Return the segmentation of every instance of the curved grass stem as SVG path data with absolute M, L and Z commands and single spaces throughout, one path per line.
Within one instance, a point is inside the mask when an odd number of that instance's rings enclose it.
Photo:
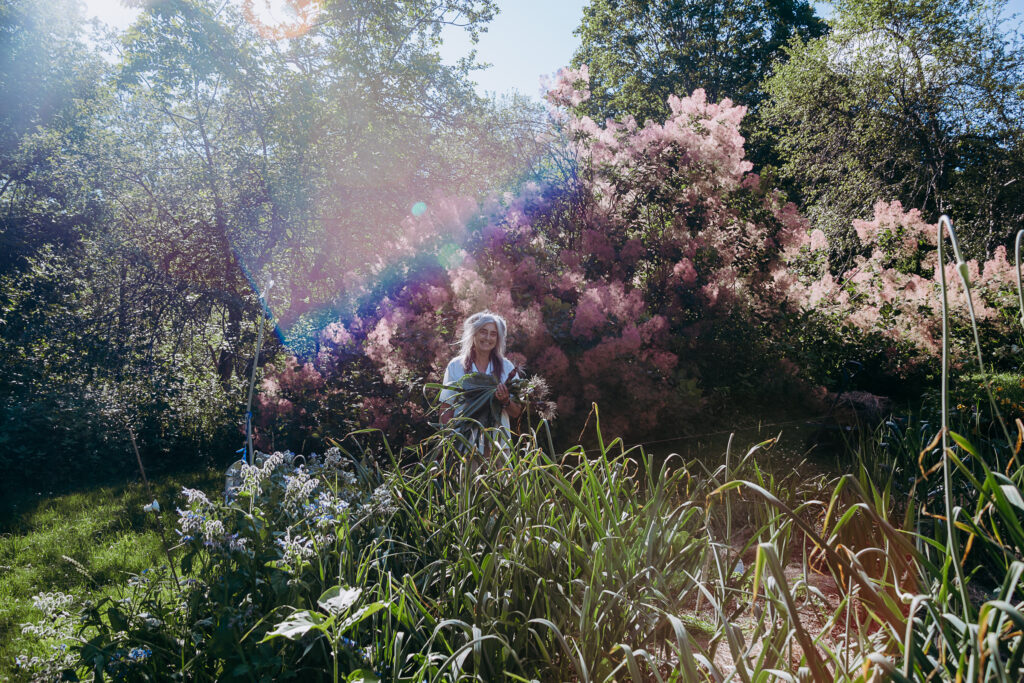
M 943 492 L 946 521 L 947 541 L 950 556 L 956 558 L 960 557 L 959 543 L 953 520 L 952 466 L 950 462 L 948 384 L 949 348 L 949 314 L 944 252 L 943 227 L 949 235 L 961 280 L 969 306 L 969 313 L 978 343 L 977 330 L 971 296 L 966 264 L 961 255 L 955 231 L 948 216 L 942 215 L 937 226 L 938 269 L 940 278 L 942 313 L 941 403 L 941 422 Z M 943 571 L 945 582 L 948 576 L 948 567 L 952 565 L 956 578 L 957 587 L 960 595 L 964 620 L 969 620 L 969 603 L 963 570 L 959 562 L 954 561 L 945 563 Z M 980 364 L 981 360 L 980 344 L 978 350 Z M 981 363 L 981 372 L 984 374 L 984 367 Z

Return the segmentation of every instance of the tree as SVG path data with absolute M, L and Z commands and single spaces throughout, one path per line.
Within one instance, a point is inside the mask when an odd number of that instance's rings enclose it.
M 444 65 L 437 55 L 442 25 L 456 24 L 476 33 L 495 11 L 490 0 L 447 0 L 443 2 L 327 3 L 286 40 L 239 9 L 197 0 L 172 0 L 148 7 L 125 37 L 117 87 L 122 107 L 113 114 L 110 128 L 131 143 L 111 150 L 117 182 L 111 192 L 125 208 L 120 226 L 165 270 L 184 280 L 226 312 L 225 344 L 217 351 L 217 366 L 224 381 L 243 368 L 237 352 L 244 320 L 257 315 L 243 305 L 252 281 L 276 280 L 274 308 L 285 332 L 301 317 L 339 298 L 376 260 L 410 208 L 440 189 L 475 192 L 508 173 L 512 142 L 496 124 L 502 111 L 473 94 L 466 77 L 471 64 Z
M 930 221 L 943 212 L 954 215 L 973 255 L 990 254 L 998 244 L 1006 242 L 1024 221 L 1024 127 L 1024 51 L 1016 34 L 1006 31 L 1000 16 L 1003 0 L 845 0 L 835 5 L 830 35 L 810 40 L 795 39 L 787 49 L 788 58 L 764 84 L 771 98 L 763 109 L 761 136 L 773 140 L 782 159 L 781 172 L 801 198 L 816 225 L 845 245 L 840 252 L 853 248 L 851 220 L 869 217 L 874 202 L 899 200 L 904 206 L 920 208 Z
M 573 66 L 589 65 L 592 97 L 580 110 L 599 121 L 633 115 L 640 123 L 647 119 L 662 120 L 669 114 L 668 95 L 684 96 L 701 87 L 712 102 L 727 97 L 747 107 L 756 107 L 763 97 L 760 83 L 791 37 L 809 38 L 821 35 L 824 26 L 807 0 L 754 0 L 594 0 L 584 10 L 582 22 L 576 32 L 582 43 L 573 58 Z
M 0 275 L 25 265 L 24 259 L 46 243 L 74 244 L 97 216 L 101 205 L 93 193 L 80 180 L 80 158 L 74 151 L 85 137 L 88 117 L 81 103 L 95 97 L 102 61 L 87 49 L 78 36 L 81 19 L 77 6 L 70 2 L 36 3 L 29 0 L 18 0 L 0 5 L 0 207 Z
M 504 105 L 476 97 L 466 79 L 471 61 L 446 66 L 436 54 L 442 26 L 452 23 L 477 32 L 495 11 L 491 0 L 402 0 L 319 3 L 299 31 L 269 31 L 245 12 L 260 4 L 185 0 L 145 3 L 136 25 L 104 45 L 106 56 L 80 39 L 76 16 L 36 0 L 19 0 L 0 9 L 0 245 L 6 247 L 0 255 L 0 433 L 5 469 L 35 474 L 50 455 L 37 434 L 52 431 L 80 467 L 66 467 L 67 474 L 124 472 L 123 462 L 107 457 L 104 469 L 93 466 L 108 450 L 128 454 L 124 444 L 106 444 L 110 434 L 124 435 L 124 420 L 133 420 L 142 453 L 178 463 L 210 452 L 230 454 L 221 438 L 236 439 L 260 313 L 252 285 L 277 279 L 272 305 L 283 331 L 369 277 L 377 259 L 391 247 L 412 206 L 442 190 L 476 194 L 482 187 L 505 182 L 530 152 L 516 137 L 516 104 Z
M 512 142 L 496 124 L 502 112 L 473 93 L 465 77 L 471 64 L 444 65 L 436 55 L 442 25 L 454 23 L 475 32 L 494 12 L 493 2 L 478 0 L 448 0 L 444 2 L 328 3 L 306 33 L 278 43 L 229 6 L 218 10 L 206 2 L 175 0 L 150 7 L 126 38 L 121 88 L 140 115 L 134 146 L 148 145 L 168 163 L 144 163 L 125 176 L 150 223 L 156 236 L 169 217 L 188 225 L 188 239 L 160 240 L 150 246 L 163 259 L 224 290 L 224 301 L 237 301 L 238 292 L 249 289 L 241 270 L 263 282 L 273 272 L 277 312 L 287 327 L 304 314 L 335 299 L 372 265 L 411 207 L 440 189 L 475 192 L 509 173 Z M 152 206 L 168 209 L 157 215 Z

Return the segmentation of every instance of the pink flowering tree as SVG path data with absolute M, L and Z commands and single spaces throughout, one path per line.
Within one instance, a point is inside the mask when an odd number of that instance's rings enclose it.
M 345 354 L 355 350 L 374 366 L 382 389 L 359 394 L 365 422 L 388 431 L 408 421 L 426 422 L 424 399 L 414 388 L 440 379 L 463 318 L 486 307 L 509 320 L 511 358 L 550 382 L 565 429 L 579 429 L 595 402 L 602 407 L 602 422 L 613 433 L 635 438 L 698 413 L 740 377 L 752 387 L 775 380 L 778 358 L 772 356 L 770 324 L 789 285 L 780 257 L 785 249 L 805 239 L 807 226 L 795 209 L 764 188 L 744 157 L 744 141 L 738 129 L 745 110 L 729 101 L 708 102 L 702 90 L 670 101 L 671 115 L 664 123 L 598 122 L 573 116 L 570 108 L 587 99 L 586 70 L 561 72 L 549 92 L 559 168 L 540 182 L 524 183 L 517 191 L 479 203 L 439 197 L 424 214 L 407 218 L 403 239 L 383 250 L 371 281 L 401 276 L 393 286 L 368 294 L 375 305 L 321 336 L 341 335 Z M 326 372 L 338 350 L 325 342 L 315 364 Z
M 873 219 L 852 221 L 862 250 L 837 274 L 828 267 L 827 253 L 830 245 L 818 229 L 790 247 L 784 256 L 789 274 L 787 299 L 804 311 L 811 312 L 839 331 L 853 348 L 855 341 L 881 352 L 875 355 L 881 370 L 891 376 L 904 378 L 935 369 L 935 360 L 941 355 L 941 305 L 940 276 L 936 245 L 937 225 L 927 223 L 917 209 L 905 210 L 898 201 L 875 203 Z M 976 316 L 983 331 L 982 337 L 995 360 L 1010 357 L 1012 345 L 1019 337 L 1015 270 L 1001 245 L 987 262 L 967 261 Z M 947 241 L 945 270 L 952 335 L 952 352 L 956 360 L 968 359 L 973 352 L 969 323 L 967 300 Z
M 483 202 L 439 197 L 403 224 L 403 239 L 382 246 L 373 270 L 361 279 L 355 273 L 348 293 L 363 299 L 348 317 L 323 329 L 312 365 L 325 378 L 321 394 L 344 384 L 346 404 L 359 412 L 351 421 L 383 429 L 392 439 L 410 441 L 427 432 L 431 397 L 422 395 L 424 383 L 440 381 L 464 317 L 483 308 L 498 312 L 510 321 L 510 358 L 549 381 L 565 434 L 578 434 L 594 403 L 600 405 L 602 424 L 610 433 L 634 439 L 672 428 L 739 395 L 817 400 L 825 391 L 808 380 L 834 379 L 841 357 L 868 357 L 887 374 L 907 377 L 927 365 L 937 352 L 934 228 L 897 204 L 878 203 L 874 220 L 854 222 L 864 251 L 839 273 L 829 269 L 827 239 L 757 176 L 745 159 L 740 124 L 746 110 L 728 101 L 709 102 L 702 90 L 669 100 L 671 114 L 665 122 L 596 122 L 571 111 L 588 97 L 586 68 L 562 71 L 547 93 L 552 112 L 551 155 L 546 176 Z M 970 264 L 980 297 L 979 316 L 988 324 L 1003 324 L 1013 272 L 1002 251 L 986 264 Z M 287 415 L 287 392 L 268 383 L 264 392 L 266 408 Z M 964 295 L 954 285 L 950 305 L 961 311 Z
M 301 448 L 300 444 L 292 444 L 296 440 L 303 441 L 317 433 L 316 421 L 319 416 L 319 407 L 323 401 L 326 384 L 323 374 L 315 368 L 312 362 L 302 362 L 294 356 L 287 356 L 264 365 L 263 377 L 255 403 L 253 429 L 255 443 L 258 448 L 267 451 L 292 447 L 296 449 Z

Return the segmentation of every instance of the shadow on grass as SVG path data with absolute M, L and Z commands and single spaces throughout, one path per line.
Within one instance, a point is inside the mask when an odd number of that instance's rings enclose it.
M 144 514 L 142 507 L 150 501 L 141 481 L 113 486 L 102 486 L 54 497 L 39 497 L 30 504 L 23 504 L 21 515 L 7 517 L 0 528 L 0 681 L 14 673 L 8 668 L 16 655 L 31 653 L 33 642 L 21 634 L 21 624 L 36 618 L 31 597 L 40 592 L 62 591 L 80 598 L 99 597 L 114 586 L 125 583 L 127 576 L 165 562 L 153 516 Z M 152 481 L 153 491 L 164 510 L 173 510 L 182 486 L 215 492 L 223 487 L 223 473 L 215 468 L 199 471 L 168 475 Z

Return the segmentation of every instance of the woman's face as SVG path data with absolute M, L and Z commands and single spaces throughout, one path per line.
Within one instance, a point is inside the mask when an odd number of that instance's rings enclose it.
M 478 328 L 474 336 L 474 350 L 483 353 L 489 354 L 495 347 L 498 341 L 498 330 L 495 323 L 489 322 Z

